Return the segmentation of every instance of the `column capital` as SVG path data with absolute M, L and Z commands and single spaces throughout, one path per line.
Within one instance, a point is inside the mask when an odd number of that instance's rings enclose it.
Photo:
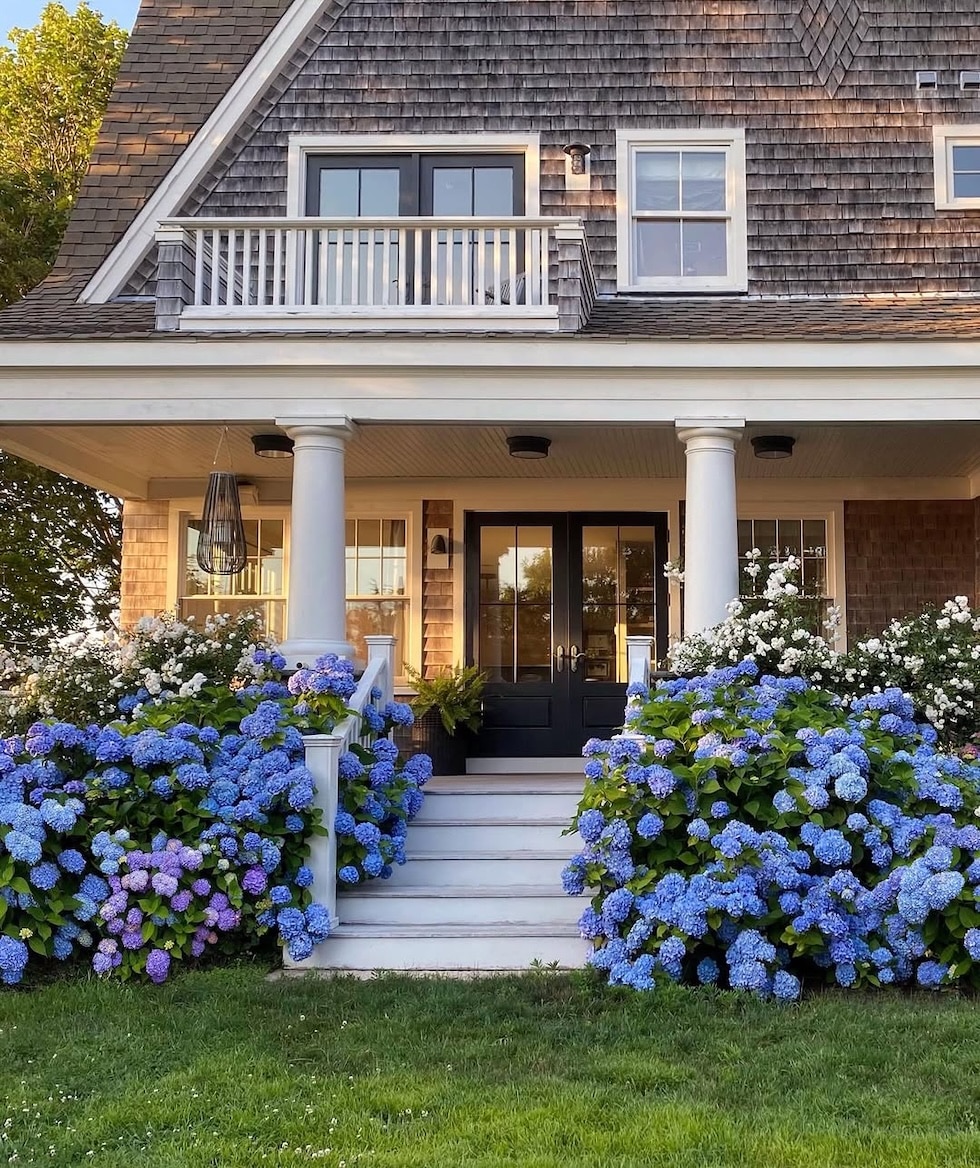
M 296 445 L 305 446 L 315 446 L 325 439 L 332 443 L 340 442 L 346 444 L 354 434 L 357 426 L 347 417 L 323 418 L 287 418 L 276 418 L 276 425 L 283 429 Z
M 686 444 L 692 440 L 701 438 L 712 439 L 720 439 L 733 445 L 742 438 L 746 424 L 744 419 L 731 418 L 721 419 L 675 419 L 675 429 L 678 439 Z

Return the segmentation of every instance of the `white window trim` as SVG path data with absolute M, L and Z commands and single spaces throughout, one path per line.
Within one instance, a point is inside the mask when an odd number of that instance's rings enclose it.
M 514 153 L 524 155 L 525 189 L 525 217 L 537 217 L 540 213 L 540 134 L 476 133 L 470 134 L 296 134 L 289 135 L 287 153 L 287 218 L 304 217 L 307 162 L 309 155 L 337 154 L 450 153 L 477 154 Z
M 953 198 L 953 187 L 952 149 L 954 145 L 972 145 L 980 147 L 980 124 L 933 126 L 934 154 L 935 201 L 936 210 L 959 210 L 980 209 L 980 197 L 972 198 Z
M 727 292 L 746 291 L 748 286 L 745 160 L 745 129 L 723 129 L 619 130 L 616 136 L 617 178 L 617 289 L 622 292 Z M 727 150 L 727 175 L 730 204 L 726 217 L 730 225 L 728 236 L 728 274 L 724 277 L 657 277 L 637 278 L 633 271 L 633 234 L 632 197 L 634 168 L 633 161 L 636 150 L 653 146 L 678 147 L 718 147 Z

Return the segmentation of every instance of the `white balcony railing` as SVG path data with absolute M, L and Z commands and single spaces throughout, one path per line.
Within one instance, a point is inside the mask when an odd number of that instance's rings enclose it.
M 380 327 L 396 327 L 395 320 L 416 320 L 424 327 L 457 319 L 464 327 L 476 317 L 499 321 L 502 327 L 557 327 L 557 308 L 552 288 L 552 268 L 557 228 L 578 226 L 576 221 L 525 217 L 497 218 L 404 217 L 396 220 L 372 218 L 240 219 L 176 219 L 161 224 L 157 241 L 182 248 L 185 294 L 179 327 L 257 327 L 261 321 L 294 320 L 293 327 L 306 327 L 312 319 L 358 317 L 362 328 L 367 318 L 377 318 Z

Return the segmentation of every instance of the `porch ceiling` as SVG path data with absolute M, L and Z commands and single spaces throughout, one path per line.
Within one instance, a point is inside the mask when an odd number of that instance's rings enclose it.
M 683 478 L 684 452 L 672 429 L 664 426 L 602 427 L 542 425 L 538 426 L 418 425 L 361 425 L 348 449 L 348 477 L 355 479 L 402 478 L 427 479 L 484 478 L 530 479 Z M 740 479 L 905 478 L 965 478 L 980 471 L 980 423 L 749 427 L 737 453 L 737 474 Z M 195 491 L 212 467 L 221 430 L 215 426 L 84 426 L 0 427 L 0 447 L 121 495 L 166 497 Z M 276 429 L 269 423 L 229 428 L 230 464 L 240 476 L 260 482 L 290 479 L 291 462 L 258 459 L 251 450 L 250 435 Z M 544 461 L 523 461 L 507 455 L 506 436 L 529 431 L 552 438 L 551 455 Z M 798 439 L 792 459 L 777 461 L 755 459 L 748 438 L 761 433 L 788 433 Z

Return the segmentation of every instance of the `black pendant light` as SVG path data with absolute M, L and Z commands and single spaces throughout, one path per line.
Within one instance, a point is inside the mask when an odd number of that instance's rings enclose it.
M 213 470 L 209 475 L 196 554 L 197 563 L 204 572 L 214 575 L 236 575 L 246 567 L 247 549 L 237 478 L 233 472 Z M 226 441 L 227 431 L 226 427 L 221 439 Z

